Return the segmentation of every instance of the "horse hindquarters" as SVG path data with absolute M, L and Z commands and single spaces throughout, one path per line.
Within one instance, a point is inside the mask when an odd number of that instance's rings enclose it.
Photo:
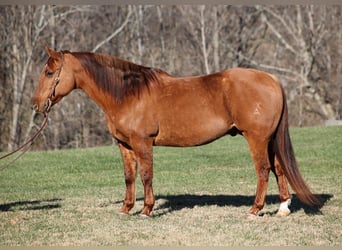
M 256 129 L 252 134 L 245 133 L 244 134 L 248 142 L 253 160 L 255 165 L 258 181 L 256 195 L 252 209 L 250 210 L 251 214 L 256 214 L 263 208 L 265 200 L 269 175 L 269 171 L 272 170 L 276 177 L 279 190 L 281 205 L 278 214 L 281 215 L 288 215 L 290 211 L 287 207 L 291 203 L 290 195 L 287 183 L 287 180 L 296 193 L 299 199 L 306 204 L 311 205 L 320 205 L 320 200 L 314 196 L 305 182 L 299 171 L 295 157 L 294 152 L 289 134 L 287 105 L 284 91 L 281 87 L 283 98 L 283 108 L 278 125 L 274 133 L 269 140 L 267 140 L 260 135 L 263 133 L 258 134 Z
M 269 174 L 275 160 L 271 160 L 270 144 L 274 133 L 280 120 L 281 114 L 283 108 L 281 88 L 276 78 L 266 73 L 255 70 L 238 68 L 227 71 L 226 79 L 224 87 L 226 95 L 227 105 L 230 114 L 232 118 L 233 125 L 240 131 L 247 141 L 249 146 L 251 156 L 254 163 L 257 177 L 257 185 L 254 203 L 249 213 L 256 215 L 264 206 L 268 183 Z

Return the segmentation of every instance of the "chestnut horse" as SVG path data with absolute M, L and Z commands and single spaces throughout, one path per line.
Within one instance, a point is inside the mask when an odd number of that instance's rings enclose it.
M 74 89 L 81 89 L 102 108 L 106 116 L 108 127 L 112 135 L 117 141 L 123 159 L 126 193 L 120 213 L 128 214 L 135 202 L 135 182 L 138 169 L 144 188 L 144 206 L 141 212 L 141 216 L 150 216 L 155 202 L 152 186 L 153 172 L 153 146 L 168 146 L 183 147 L 207 144 L 227 134 L 234 135 L 240 134 L 247 140 L 252 158 L 254 162 L 257 176 L 257 185 L 254 203 L 249 212 L 250 215 L 257 215 L 264 205 L 270 169 L 275 174 L 279 190 L 281 204 L 278 211 L 278 215 L 288 215 L 291 196 L 287 184 L 287 180 L 301 201 L 310 205 L 318 204 L 319 200 L 313 195 L 304 181 L 298 169 L 289 135 L 287 105 L 284 91 L 276 77 L 270 74 L 252 69 L 235 68 L 208 75 L 192 77 L 174 77 L 159 69 L 142 66 L 117 58 L 102 54 L 85 52 L 54 51 L 46 46 L 49 58 L 41 73 L 38 86 L 33 97 L 33 108 L 38 112 L 49 112 L 51 107 Z

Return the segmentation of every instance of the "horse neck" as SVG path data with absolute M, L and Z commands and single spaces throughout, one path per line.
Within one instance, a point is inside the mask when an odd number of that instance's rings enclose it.
M 77 61 L 77 65 L 74 71 L 77 76 L 78 87 L 88 94 L 106 113 L 114 111 L 122 104 L 128 100 L 131 96 L 139 95 L 150 88 L 151 82 L 159 82 L 158 78 L 159 78 L 161 71 L 138 65 L 116 58 L 100 54 L 86 53 L 73 53 L 74 57 Z
M 115 111 L 117 105 L 116 104 L 109 94 L 102 90 L 100 88 L 98 84 L 83 70 L 82 70 L 78 72 L 80 73 L 75 74 L 75 78 L 77 89 L 80 89 L 88 95 L 92 100 L 96 102 L 98 106 L 100 106 L 105 113 L 107 113 Z

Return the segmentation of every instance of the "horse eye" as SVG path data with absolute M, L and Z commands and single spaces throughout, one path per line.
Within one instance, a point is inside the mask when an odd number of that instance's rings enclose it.
M 52 77 L 54 73 L 55 72 L 49 71 L 48 71 L 44 74 L 48 77 Z

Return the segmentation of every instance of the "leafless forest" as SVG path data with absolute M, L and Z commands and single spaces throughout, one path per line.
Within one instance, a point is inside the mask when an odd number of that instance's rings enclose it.
M 0 151 L 12 150 L 36 130 L 42 119 L 31 111 L 31 98 L 41 71 L 47 59 L 47 55 L 44 49 L 45 44 L 58 50 L 83 51 L 90 51 L 108 54 L 126 59 L 136 63 L 163 69 L 173 75 L 180 76 L 206 74 L 237 66 L 257 68 L 277 75 L 286 90 L 290 115 L 291 126 L 307 126 L 324 124 L 325 120 L 342 119 L 342 92 L 341 73 L 342 43 L 341 39 L 342 29 L 341 6 L 221 6 L 200 6 L 192 5 L 163 6 L 131 5 L 119 6 L 0 6 L 1 51 L 0 68 Z M 33 148 L 40 149 L 53 149 L 111 144 L 112 138 L 108 132 L 102 111 L 86 96 L 80 91 L 75 91 L 52 109 L 48 126 Z

